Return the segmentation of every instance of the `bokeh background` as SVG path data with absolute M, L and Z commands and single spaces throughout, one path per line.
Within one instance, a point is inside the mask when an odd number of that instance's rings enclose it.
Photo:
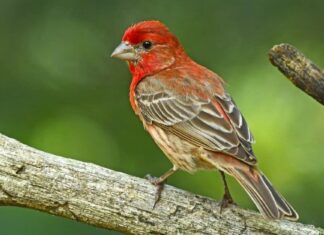
M 125 63 L 110 58 L 110 53 L 119 43 L 124 30 L 130 25 L 138 21 L 148 19 L 160 19 L 177 35 L 189 54 L 200 63 L 215 71 L 226 80 L 228 89 L 244 114 L 256 138 L 255 151 L 259 159 L 260 166 L 278 189 L 299 212 L 302 222 L 324 227 L 324 183 L 324 109 L 321 105 L 294 87 L 268 62 L 267 51 L 275 44 L 285 42 L 291 43 L 324 68 L 324 1 L 304 1 L 300 0 L 282 1 L 231 1 L 154 1 L 44 0 L 0 0 L 0 132 L 37 148 L 56 154 L 93 163 L 141 177 L 149 173 L 158 176 L 170 167 L 170 163 L 153 142 L 131 110 L 128 99 L 128 86 L 130 82 L 130 75 Z M 118 234 L 28 209 L 0 207 L 1 234 L 88 234 Z M 222 186 L 218 172 L 200 172 L 194 175 L 181 172 L 173 176 L 168 182 L 173 185 L 196 193 L 218 199 L 222 196 Z M 238 184 L 231 179 L 230 186 L 233 196 L 242 207 L 256 209 Z

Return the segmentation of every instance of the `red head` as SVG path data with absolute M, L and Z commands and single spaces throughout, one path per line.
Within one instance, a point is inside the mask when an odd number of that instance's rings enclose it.
M 122 39 L 122 43 L 118 46 L 112 54 L 112 56 L 127 61 L 129 64 L 130 69 L 133 74 L 144 76 L 164 69 L 174 64 L 179 56 L 185 55 L 184 51 L 176 37 L 171 33 L 165 25 L 158 21 L 142 21 L 130 27 L 126 30 Z

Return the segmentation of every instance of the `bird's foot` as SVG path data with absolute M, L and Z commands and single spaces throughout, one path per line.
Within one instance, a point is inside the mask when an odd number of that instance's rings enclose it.
M 220 213 L 222 213 L 223 209 L 228 207 L 230 205 L 236 205 L 236 204 L 233 199 L 231 195 L 226 193 L 225 193 L 222 199 L 219 204 L 220 206 Z
M 145 180 L 146 179 L 152 184 L 157 187 L 157 190 L 155 196 L 155 200 L 153 205 L 153 209 L 154 209 L 159 200 L 160 200 L 162 191 L 163 191 L 165 182 L 167 180 L 164 180 L 159 177 L 155 177 L 148 174 L 148 175 L 145 176 Z

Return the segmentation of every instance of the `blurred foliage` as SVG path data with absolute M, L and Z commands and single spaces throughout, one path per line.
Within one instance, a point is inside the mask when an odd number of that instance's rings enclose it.
M 128 100 L 128 86 L 130 82 L 130 75 L 125 64 L 109 57 L 114 47 L 118 45 L 124 30 L 130 25 L 143 19 L 158 19 L 165 23 L 178 37 L 190 55 L 200 63 L 219 73 L 227 81 L 227 87 L 247 119 L 257 141 L 255 148 L 261 167 L 281 193 L 287 198 L 300 214 L 302 222 L 324 227 L 323 181 L 324 171 L 323 141 L 324 135 L 324 110 L 322 106 L 294 87 L 268 62 L 267 53 L 269 48 L 278 43 L 285 42 L 293 44 L 324 68 L 324 24 L 323 15 L 324 1 L 305 1 L 299 0 L 277 1 L 206 1 L 131 1 L 39 0 L 28 1 L 18 0 L 1 0 L 0 5 L 0 132 L 42 150 L 94 163 L 141 177 L 148 173 L 158 176 L 169 168 L 170 164 L 153 142 L 131 110 Z M 109 232 L 86 225 L 26 209 L 2 207 L 0 211 L 1 234 L 58 234 L 108 234 Z M 193 176 L 182 172 L 169 179 L 170 184 L 197 193 L 215 198 L 221 198 L 223 188 L 217 172 L 199 172 Z M 234 197 L 242 207 L 254 207 L 239 185 L 232 180 L 230 184 Z

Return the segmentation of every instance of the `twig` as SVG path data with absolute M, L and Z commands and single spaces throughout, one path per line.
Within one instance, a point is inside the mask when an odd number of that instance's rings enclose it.
M 275 66 L 294 84 L 299 88 L 315 99 L 323 105 L 324 105 L 324 72 L 316 65 L 312 61 L 305 57 L 302 53 L 292 46 L 288 44 L 282 44 L 276 45 L 270 49 L 269 54 L 270 59 L 271 63 Z

